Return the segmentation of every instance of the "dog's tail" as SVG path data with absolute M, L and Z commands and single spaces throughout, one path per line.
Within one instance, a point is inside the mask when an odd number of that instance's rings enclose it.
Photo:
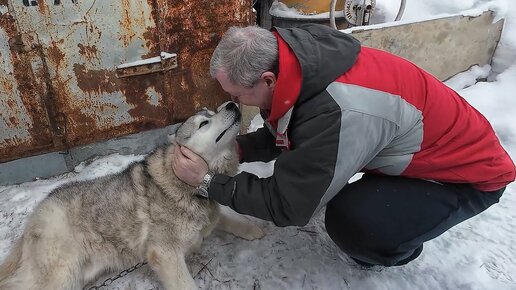
M 7 279 L 18 269 L 22 255 L 23 238 L 22 236 L 15 244 L 8 256 L 0 266 L 0 289 L 4 289 L 5 283 Z

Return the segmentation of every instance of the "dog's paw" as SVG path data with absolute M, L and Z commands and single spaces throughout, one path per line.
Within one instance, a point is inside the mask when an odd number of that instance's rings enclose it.
M 265 234 L 264 230 L 260 227 L 256 225 L 252 224 L 249 224 L 246 228 L 239 236 L 241 238 L 248 240 L 254 240 L 263 238 L 265 235 Z

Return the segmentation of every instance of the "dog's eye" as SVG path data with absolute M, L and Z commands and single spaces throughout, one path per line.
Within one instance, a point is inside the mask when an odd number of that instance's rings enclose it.
M 206 121 L 202 121 L 199 126 L 199 128 L 203 127 L 203 126 L 208 124 L 208 121 L 204 120 Z

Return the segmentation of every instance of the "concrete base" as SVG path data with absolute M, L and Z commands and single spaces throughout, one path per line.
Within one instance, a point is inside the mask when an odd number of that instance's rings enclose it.
M 482 66 L 490 63 L 501 36 L 503 25 L 503 19 L 493 23 L 494 15 L 493 11 L 487 11 L 478 16 L 453 16 L 412 23 L 395 23 L 391 26 L 383 27 L 367 26 L 350 28 L 342 31 L 348 33 L 360 40 L 363 45 L 388 51 L 409 60 L 441 80 L 445 80 L 476 65 Z

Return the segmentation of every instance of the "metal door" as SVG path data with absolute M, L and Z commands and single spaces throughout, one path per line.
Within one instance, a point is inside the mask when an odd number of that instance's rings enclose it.
M 0 102 L 0 110 L 8 121 L 13 113 L 4 103 L 17 104 L 21 113 L 33 117 L 24 125 L 35 133 L 22 135 L 22 127 L 12 122 L 0 121 L 0 149 L 0 162 L 34 154 L 59 150 L 144 130 L 163 127 L 180 121 L 202 106 L 214 106 L 227 98 L 209 75 L 209 58 L 223 32 L 231 25 L 247 25 L 252 22 L 251 1 L 219 1 L 197 0 L 189 1 L 167 0 L 133 0 L 111 1 L 81 0 L 8 0 L 0 0 L 1 13 L 0 51 L 11 54 L 4 64 L 14 63 L 16 46 L 12 39 L 20 39 L 20 52 L 16 52 L 24 62 L 25 66 L 12 69 L 25 77 L 32 87 L 28 102 L 18 101 L 12 92 L 1 95 L 5 102 Z M 5 71 L 1 71 L 2 86 L 14 85 L 20 87 L 20 81 Z M 12 142 L 26 135 L 27 143 Z

